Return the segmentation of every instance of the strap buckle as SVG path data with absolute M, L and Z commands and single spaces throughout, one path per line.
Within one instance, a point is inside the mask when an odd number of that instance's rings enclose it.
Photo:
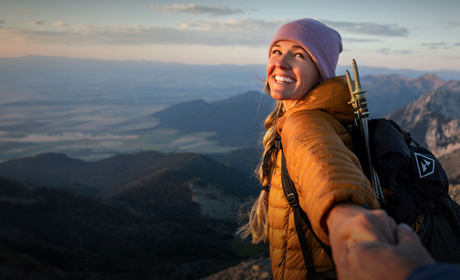
M 292 208 L 293 207 L 298 207 L 298 204 L 297 199 L 294 193 L 289 193 L 286 198 L 287 198 L 288 201 Z

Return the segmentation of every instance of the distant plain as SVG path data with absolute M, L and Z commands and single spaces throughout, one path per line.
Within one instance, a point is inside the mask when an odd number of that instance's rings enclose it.
M 73 157 L 91 161 L 122 153 L 156 150 L 164 152 L 181 152 L 220 153 L 232 151 L 235 147 L 226 146 L 210 139 L 214 132 L 208 131 L 185 132 L 170 128 L 155 129 L 159 121 L 151 115 L 177 103 L 200 99 L 211 103 L 252 90 L 260 92 L 261 102 L 271 102 L 269 97 L 262 93 L 264 72 L 264 65 L 235 66 L 231 65 L 203 66 L 151 62 L 119 61 L 101 61 L 90 59 L 77 59 L 54 57 L 29 56 L 21 58 L 0 59 L 0 162 L 15 158 L 35 155 L 46 152 L 61 152 Z M 372 74 L 386 74 L 393 70 L 383 68 L 361 67 L 361 75 Z M 424 71 L 400 70 L 392 71 L 412 78 L 424 74 Z M 456 76 L 460 77 L 459 73 L 439 71 L 438 75 L 447 79 Z M 339 66 L 337 73 L 344 73 L 347 67 Z

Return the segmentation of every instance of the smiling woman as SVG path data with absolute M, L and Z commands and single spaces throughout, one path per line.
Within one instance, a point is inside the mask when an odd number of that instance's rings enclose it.
M 348 104 L 350 94 L 345 77 L 335 77 L 335 70 L 342 47 L 341 34 L 322 23 L 311 19 L 301 19 L 282 26 L 275 35 L 270 45 L 265 91 L 278 101 L 277 106 L 265 121 L 266 133 L 264 137 L 265 152 L 261 163 L 256 171 L 263 186 L 260 196 L 249 214 L 249 223 L 240 229 L 243 236 L 252 235 L 253 242 L 270 240 L 270 254 L 274 279 L 303 279 L 307 276 L 312 279 L 323 279 L 336 278 L 334 262 L 337 266 L 340 278 L 346 279 L 339 268 L 347 265 L 343 262 L 350 247 L 357 242 L 376 240 L 394 244 L 396 223 L 381 210 L 368 210 L 379 208 L 379 204 L 361 167 L 357 158 L 352 151 L 352 140 L 344 126 L 353 122 L 355 117 L 352 106 Z M 298 206 L 289 203 L 283 189 L 284 181 L 281 174 L 287 171 L 298 192 Z M 294 214 L 299 205 L 308 216 L 312 225 L 306 230 L 296 222 Z M 319 242 L 332 246 L 334 263 Z M 280 149 L 276 142 L 283 142 Z

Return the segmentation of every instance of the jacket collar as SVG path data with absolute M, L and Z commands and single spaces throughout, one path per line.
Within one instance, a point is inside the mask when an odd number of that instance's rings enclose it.
M 345 76 L 337 76 L 324 81 L 313 89 L 301 100 L 293 107 L 282 115 L 278 120 L 277 128 L 278 132 L 281 132 L 285 120 L 291 115 L 296 112 L 306 110 L 320 110 L 329 114 L 341 123 L 352 123 L 355 117 L 353 107 L 348 103 L 351 99 L 350 93 Z

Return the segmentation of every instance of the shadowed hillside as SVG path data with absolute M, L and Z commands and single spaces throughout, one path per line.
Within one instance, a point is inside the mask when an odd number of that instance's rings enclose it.
M 175 105 L 152 115 L 152 117 L 159 118 L 160 124 L 154 129 L 163 129 L 168 128 L 177 129 L 185 133 L 204 132 L 210 132 L 215 133 L 208 139 L 216 141 L 225 146 L 238 147 L 256 147 L 263 131 L 263 121 L 273 109 L 273 103 L 269 96 L 259 92 L 251 91 L 244 94 L 240 95 L 217 102 L 208 104 L 202 100 L 188 102 Z
M 236 257 L 235 251 L 227 243 L 232 237 L 232 226 L 221 221 L 196 217 L 180 224 L 165 220 L 152 213 L 137 211 L 117 203 L 104 201 L 97 198 L 64 190 L 39 187 L 0 177 L 0 256 L 3 260 L 0 265 L 0 273 L 10 266 L 14 267 L 13 271 L 46 275 L 50 279 L 99 279 L 103 276 L 120 276 L 116 279 L 138 279 L 149 276 L 155 279 L 188 279 L 206 275 L 220 268 L 218 261 L 230 260 Z M 54 271 L 69 278 L 52 277 L 50 271 Z M 183 272 L 178 270 L 177 264 L 181 264 Z M 31 266 L 32 261 L 37 265 Z
M 120 155 L 95 162 L 87 162 L 69 158 L 62 154 L 47 154 L 0 163 L 0 175 L 10 177 L 0 179 L 0 246 L 4 246 L 8 263 L 21 254 L 30 255 L 39 266 L 64 271 L 64 276 L 84 274 L 84 279 L 95 279 L 102 275 L 122 275 L 122 279 L 137 279 L 138 275 L 146 275 L 155 279 L 198 279 L 225 267 L 228 262 L 234 262 L 264 250 L 265 246 L 238 245 L 242 242 L 233 236 L 237 227 L 237 214 L 242 206 L 259 191 L 254 181 L 237 170 L 226 166 L 206 156 L 191 153 L 181 154 L 166 154 L 154 152 L 146 152 L 130 155 Z M 25 259 L 18 260 L 21 271 L 28 270 Z
M 70 158 L 63 154 L 53 153 L 42 154 L 34 157 L 22 158 L 0 163 L 0 176 L 29 181 L 39 185 L 55 187 L 71 188 L 80 191 L 88 191 L 92 193 L 97 193 L 113 187 L 120 189 L 125 184 L 135 181 L 142 181 L 143 176 L 154 177 L 159 171 L 173 169 L 175 174 L 172 180 L 183 181 L 194 179 L 200 179 L 216 185 L 229 194 L 244 196 L 252 193 L 249 180 L 242 174 L 235 169 L 227 167 L 205 156 L 191 153 L 177 154 L 151 151 L 124 155 L 118 155 L 94 162 L 88 162 Z
M 216 154 L 209 154 L 210 157 L 224 164 L 225 165 L 238 170 L 249 177 L 255 177 L 254 172 L 260 161 L 262 156 L 263 152 L 262 148 L 246 148 L 242 149 L 238 149 L 228 153 Z

